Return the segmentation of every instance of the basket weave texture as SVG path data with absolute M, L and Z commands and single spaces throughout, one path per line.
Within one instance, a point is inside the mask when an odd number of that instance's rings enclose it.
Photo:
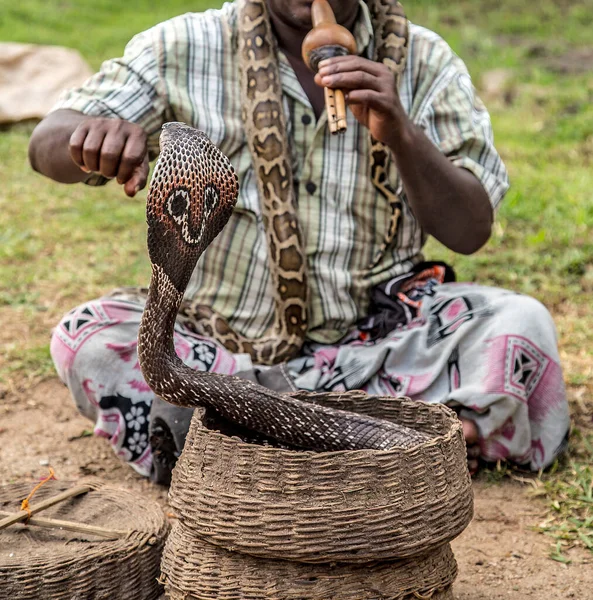
M 0 597 L 22 600 L 87 600 L 111 598 L 124 598 L 128 600 L 151 600 L 159 598 L 163 588 L 158 583 L 160 560 L 168 528 L 164 513 L 158 504 L 127 492 L 98 484 L 93 484 L 94 489 L 86 494 L 62 502 L 43 511 L 39 516 L 132 532 L 128 536 L 114 540 L 106 540 L 92 535 L 34 526 L 13 525 L 0 531 Z M 21 500 L 27 496 L 31 488 L 30 484 L 17 484 L 0 487 L 0 510 L 8 512 L 18 512 Z M 32 504 L 60 493 L 75 485 L 59 481 L 50 481 L 36 493 Z
M 452 599 L 451 586 L 457 574 L 457 566 L 448 543 L 426 555 L 393 562 L 371 563 L 364 565 L 340 565 L 310 564 L 257 558 L 228 551 L 198 539 L 181 522 L 175 522 L 167 542 L 162 563 L 163 577 L 167 598 L 174 600 L 304 600 L 417 600 L 421 598 L 435 600 Z
M 323 404 L 393 421 L 427 433 L 431 439 L 412 448 L 383 451 L 367 450 L 344 452 L 291 451 L 268 446 L 247 443 L 206 428 L 196 411 L 181 457 L 174 471 L 169 501 L 180 520 L 193 536 L 225 549 L 257 557 L 312 563 L 357 563 L 402 559 L 425 554 L 447 543 L 461 533 L 472 519 L 473 495 L 466 463 L 466 450 L 461 423 L 448 407 L 389 397 L 370 397 L 362 392 L 324 395 Z M 319 402 L 320 396 L 298 393 L 297 398 Z

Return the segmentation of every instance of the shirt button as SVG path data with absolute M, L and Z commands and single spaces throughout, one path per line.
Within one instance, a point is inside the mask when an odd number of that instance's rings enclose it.
M 310 181 L 306 183 L 305 188 L 307 192 L 311 195 L 313 195 L 315 192 L 317 188 L 316 184 L 314 182 Z
M 309 125 L 312 121 L 312 119 L 310 115 L 308 114 L 303 114 L 301 120 L 304 125 Z

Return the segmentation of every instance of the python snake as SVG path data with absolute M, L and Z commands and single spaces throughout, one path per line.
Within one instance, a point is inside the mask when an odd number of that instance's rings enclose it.
M 214 338 L 232 352 L 249 354 L 256 364 L 270 365 L 285 361 L 297 355 L 306 338 L 308 319 L 307 259 L 299 223 L 284 111 L 276 45 L 265 0 L 237 0 L 237 45 L 242 103 L 242 118 L 257 180 L 267 244 L 271 279 L 275 294 L 274 322 L 268 333 L 258 340 L 247 339 L 234 330 L 224 318 L 199 302 L 184 301 L 180 313 L 187 319 L 186 324 L 199 334 Z M 392 0 L 367 0 L 371 15 L 375 41 L 374 59 L 387 65 L 393 74 L 395 87 L 405 67 L 408 48 L 408 22 L 399 2 Z M 389 180 L 390 150 L 383 144 L 370 136 L 370 179 L 377 190 L 390 205 L 391 215 L 382 244 L 369 269 L 376 266 L 396 236 L 401 212 L 400 199 Z
M 233 422 L 290 446 L 321 451 L 366 449 L 384 449 L 414 446 L 428 439 L 427 434 L 397 424 L 298 400 L 236 377 L 196 371 L 185 365 L 176 354 L 173 339 L 175 323 L 183 295 L 199 256 L 219 233 L 230 217 L 238 195 L 238 180 L 228 158 L 213 145 L 204 133 L 181 123 L 166 123 L 160 137 L 160 154 L 152 177 L 147 199 L 148 249 L 152 267 L 152 276 L 138 337 L 138 357 L 144 378 L 156 395 L 173 404 L 188 407 L 207 407 Z

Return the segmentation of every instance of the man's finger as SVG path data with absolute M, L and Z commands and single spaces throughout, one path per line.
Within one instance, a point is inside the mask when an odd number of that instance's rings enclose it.
M 340 72 L 349 71 L 363 71 L 376 76 L 380 76 L 385 74 L 387 68 L 381 63 L 357 56 L 349 55 L 350 56 L 335 57 L 323 60 L 319 64 L 318 72 L 322 75 L 329 75 Z
M 102 175 L 108 178 L 114 178 L 118 172 L 120 161 L 127 139 L 120 131 L 113 130 L 109 130 L 105 137 L 101 147 L 99 171 Z
M 381 91 L 385 88 L 385 84 L 381 79 L 376 76 L 363 71 L 349 71 L 336 73 L 332 75 L 321 76 L 321 85 L 327 87 L 335 89 L 352 90 L 368 89 L 369 90 Z
M 127 183 L 134 174 L 136 169 L 143 164 L 147 153 L 146 139 L 144 135 L 139 135 L 133 134 L 128 137 L 122 154 L 117 173 L 117 179 L 118 183 L 123 184 Z
M 385 95 L 376 91 L 367 89 L 358 89 L 347 92 L 346 101 L 348 105 L 364 105 L 374 110 L 381 112 L 385 112 L 393 107 L 388 106 L 388 102 Z
M 83 122 L 75 129 L 70 138 L 69 143 L 69 152 L 73 162 L 83 170 L 88 172 L 90 170 L 85 167 L 82 153 L 86 137 L 89 129 L 88 124 Z
M 82 152 L 83 164 L 89 171 L 98 172 L 100 167 L 100 159 L 101 149 L 105 138 L 106 130 L 102 127 L 94 127 L 89 130 L 84 142 Z
M 125 183 L 124 188 L 125 193 L 130 197 L 134 197 L 138 191 L 144 188 L 148 179 L 149 165 L 148 154 L 146 154 L 142 163 L 135 168 L 129 180 Z

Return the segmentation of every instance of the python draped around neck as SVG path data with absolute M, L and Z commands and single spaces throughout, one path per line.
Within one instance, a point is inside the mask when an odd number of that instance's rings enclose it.
M 256 340 L 248 339 L 232 329 L 225 319 L 203 304 L 186 302 L 181 310 L 189 318 L 197 332 L 217 339 L 232 353 L 248 353 L 256 364 L 276 364 L 293 358 L 304 344 L 308 325 L 308 299 L 307 260 L 299 221 L 282 98 L 277 51 L 265 0 L 238 0 L 238 45 L 243 123 L 257 181 L 267 243 L 270 272 L 275 295 L 274 302 L 275 311 L 273 325 L 263 337 Z M 405 68 L 408 45 L 408 22 L 400 3 L 392 0 L 368 0 L 375 37 L 374 59 L 384 63 L 394 74 L 396 87 Z M 388 201 L 391 211 L 383 242 L 369 269 L 375 266 L 395 239 L 401 214 L 401 205 L 398 195 L 389 182 L 388 173 L 390 150 L 370 135 L 370 178 L 379 193 Z

